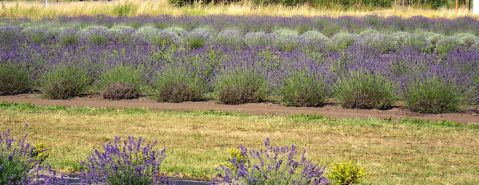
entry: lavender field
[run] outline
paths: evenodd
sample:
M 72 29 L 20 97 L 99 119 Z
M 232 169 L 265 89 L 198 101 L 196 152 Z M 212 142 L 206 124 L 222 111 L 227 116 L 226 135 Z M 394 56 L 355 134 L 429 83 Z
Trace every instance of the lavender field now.
M 141 96 L 151 96 L 159 101 L 174 102 L 216 99 L 223 103 L 232 104 L 266 101 L 279 101 L 292 106 L 320 106 L 329 101 L 337 103 L 347 108 L 373 108 L 386 109 L 403 101 L 413 111 L 430 113 L 455 112 L 479 104 L 479 36 L 479 21 L 472 18 L 436 19 L 417 17 L 406 19 L 396 17 L 382 18 L 376 16 L 331 18 L 327 17 L 294 17 L 290 18 L 268 17 L 241 17 L 219 16 L 195 17 L 172 17 L 168 16 L 120 18 L 100 16 L 92 17 L 59 18 L 54 20 L 31 21 L 27 20 L 5 20 L 0 23 L 0 62 L 5 66 L 25 69 L 25 87 L 9 91 L 0 89 L 0 93 L 4 95 L 38 91 L 51 94 L 62 90 L 57 86 L 68 86 L 69 81 L 57 82 L 52 72 L 65 68 L 74 68 L 73 72 L 64 72 L 77 81 L 73 83 L 80 86 L 67 95 L 47 95 L 46 98 L 61 99 L 86 94 L 102 94 L 112 91 L 111 99 L 134 98 Z M 128 79 L 121 73 L 132 74 Z M 115 97 L 115 93 L 123 94 Z

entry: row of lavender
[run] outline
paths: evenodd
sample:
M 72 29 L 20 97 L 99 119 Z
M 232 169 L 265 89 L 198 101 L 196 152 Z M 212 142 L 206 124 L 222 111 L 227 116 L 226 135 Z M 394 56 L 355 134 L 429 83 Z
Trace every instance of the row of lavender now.
M 245 184 L 283 184 L 306 185 L 329 185 L 331 179 L 334 184 L 356 184 L 365 174 L 363 168 L 356 164 L 349 162 L 336 164 L 329 171 L 326 178 L 325 167 L 319 166 L 306 158 L 305 151 L 298 151 L 295 145 L 279 147 L 270 145 L 268 137 L 264 142 L 264 148 L 257 150 L 248 150 L 245 146 L 229 149 L 230 157 L 216 169 L 218 173 L 211 181 L 211 185 L 220 184 L 224 185 Z M 150 184 L 154 185 L 165 184 L 175 184 L 163 175 L 162 167 L 166 156 L 165 149 L 158 150 L 155 143 L 145 142 L 143 138 L 136 139 L 131 136 L 122 141 L 118 136 L 111 142 L 105 144 L 102 149 L 95 149 L 87 159 L 81 163 L 80 181 L 72 184 L 108 184 L 112 185 L 131 184 Z M 50 185 L 71 184 L 63 175 L 58 175 L 43 162 L 48 158 L 48 152 L 43 145 L 34 146 L 26 142 L 26 136 L 19 140 L 13 139 L 9 130 L 0 133 L 0 184 Z
M 395 16 L 385 17 L 381 17 L 373 15 L 367 16 L 344 16 L 335 18 L 329 17 L 304 17 L 300 16 L 294 17 L 245 16 L 229 16 L 223 15 L 201 16 L 173 16 L 164 15 L 155 17 L 145 16 L 128 17 L 88 16 L 64 17 L 53 19 L 40 20 L 40 23 L 54 23 L 61 26 L 66 24 L 91 25 L 98 25 L 107 27 L 111 27 L 119 23 L 137 28 L 142 26 L 149 25 L 159 28 L 163 28 L 175 26 L 184 28 L 190 30 L 202 26 L 206 26 L 212 29 L 218 30 L 222 30 L 226 28 L 234 28 L 244 32 L 256 32 L 258 31 L 271 32 L 279 28 L 289 28 L 297 31 L 301 33 L 310 30 L 317 30 L 328 36 L 331 36 L 338 32 L 342 32 L 359 33 L 367 29 L 372 29 L 384 32 L 395 32 L 399 31 L 414 32 L 418 31 L 425 32 L 432 32 L 449 35 L 459 32 L 476 34 L 479 34 L 479 21 L 473 17 L 462 17 L 454 19 L 440 18 L 428 18 L 419 16 L 408 18 L 403 18 Z M 33 25 L 37 23 L 30 20 L 23 19 L 21 20 L 2 20 L 2 22 L 24 26 Z
M 57 28 L 47 24 L 26 27 L 0 26 L 0 62 L 7 64 L 16 64 L 25 70 L 29 80 L 34 82 L 27 89 L 40 90 L 50 98 L 68 98 L 86 93 L 102 93 L 108 99 L 133 98 L 142 95 L 154 95 L 157 100 L 175 102 L 205 99 L 204 94 L 211 92 L 223 103 L 244 103 L 268 100 L 269 95 L 279 95 L 287 105 L 304 106 L 321 106 L 329 96 L 346 108 L 389 108 L 395 100 L 404 100 L 412 104 L 424 106 L 440 106 L 439 110 L 427 110 L 411 107 L 412 110 L 437 113 L 457 110 L 458 105 L 477 104 L 479 97 L 479 39 L 471 34 L 456 34 L 448 36 L 429 32 L 419 33 L 396 32 L 384 33 L 369 29 L 358 34 L 338 33 L 329 38 L 317 31 L 307 31 L 301 34 L 294 30 L 282 28 L 271 32 L 244 32 L 234 29 L 216 30 L 204 27 L 188 31 L 179 27 L 158 28 L 150 26 L 144 26 L 137 29 L 126 26 L 113 26 L 109 28 L 98 26 L 66 26 Z M 5 86 L 11 86 L 11 77 L 0 76 Z M 3 68 L 4 74 L 11 74 L 12 65 Z M 0 90 L 2 94 L 14 94 L 5 89 Z M 447 100 L 454 100 L 452 109 L 448 104 Z M 436 102 L 440 105 L 429 105 L 428 102 Z M 71 84 L 77 84 L 74 89 Z

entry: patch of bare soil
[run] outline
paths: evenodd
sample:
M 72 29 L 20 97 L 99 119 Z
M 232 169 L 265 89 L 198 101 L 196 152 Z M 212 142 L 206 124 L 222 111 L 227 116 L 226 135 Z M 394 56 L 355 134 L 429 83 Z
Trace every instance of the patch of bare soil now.
M 68 100 L 54 100 L 44 99 L 34 94 L 24 94 L 26 95 L 6 96 L 0 96 L 0 101 L 15 103 L 29 103 L 37 105 L 79 106 L 101 108 L 101 107 L 112 108 L 145 108 L 155 110 L 175 110 L 198 111 L 206 111 L 211 110 L 233 112 L 240 112 L 257 114 L 276 115 L 311 114 L 319 114 L 327 117 L 339 119 L 344 118 L 369 118 L 396 119 L 411 118 L 429 120 L 445 120 L 463 123 L 479 123 L 479 114 L 471 110 L 459 113 L 427 114 L 414 113 L 403 108 L 395 108 L 387 110 L 379 110 L 373 109 L 369 110 L 361 109 L 345 109 L 338 106 L 328 105 L 321 107 L 288 107 L 276 104 L 268 103 L 260 103 L 236 105 L 227 105 L 219 104 L 213 101 L 197 102 L 169 103 L 159 103 L 149 99 L 143 98 L 132 100 L 122 100 L 114 101 L 102 99 L 100 96 L 92 96 L 76 98 Z

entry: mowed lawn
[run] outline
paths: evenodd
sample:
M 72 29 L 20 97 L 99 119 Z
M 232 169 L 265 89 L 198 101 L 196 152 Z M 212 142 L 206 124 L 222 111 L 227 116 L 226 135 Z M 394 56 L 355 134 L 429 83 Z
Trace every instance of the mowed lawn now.
M 365 180 L 364 184 L 479 184 L 479 127 L 472 125 L 462 125 L 449 122 L 431 122 L 412 120 L 348 119 L 336 120 L 315 116 L 264 116 L 235 113 L 209 112 L 174 112 L 168 111 L 160 112 L 137 109 L 114 110 L 108 109 L 48 107 L 19 104 L 0 104 L 0 130 L 11 129 L 15 136 L 22 136 L 26 130 L 29 134 L 28 140 L 35 144 L 44 143 L 49 149 L 50 156 L 47 162 L 55 169 L 65 172 L 79 171 L 79 162 L 86 158 L 93 148 L 98 147 L 117 136 L 141 136 L 150 141 L 158 141 L 158 146 L 167 148 L 167 158 L 162 170 L 168 174 L 180 177 L 203 179 L 209 179 L 214 176 L 216 167 L 225 161 L 228 156 L 227 149 L 243 144 L 248 147 L 261 147 L 264 138 L 269 137 L 274 145 L 288 145 L 295 144 L 301 149 L 307 149 L 307 156 L 315 162 L 326 165 L 345 160 L 356 160 L 366 168 L 368 175 Z

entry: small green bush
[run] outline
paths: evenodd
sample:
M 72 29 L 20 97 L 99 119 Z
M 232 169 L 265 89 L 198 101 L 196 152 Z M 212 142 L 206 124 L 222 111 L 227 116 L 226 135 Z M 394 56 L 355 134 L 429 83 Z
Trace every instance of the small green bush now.
M 13 95 L 28 92 L 31 88 L 32 83 L 29 76 L 29 72 L 23 66 L 16 64 L 0 64 L 0 95 Z
M 127 16 L 132 15 L 134 11 L 138 8 L 135 4 L 131 3 L 120 3 L 122 4 L 115 5 L 113 8 L 113 13 L 117 16 Z
M 328 178 L 332 181 L 332 184 L 343 185 L 345 185 L 358 184 L 365 175 L 365 169 L 358 164 L 351 161 L 348 161 L 339 163 L 333 165 L 328 174 Z
M 199 77 L 185 68 L 183 67 L 169 67 L 160 73 L 157 78 L 155 87 L 156 91 L 155 95 L 157 100 L 160 102 L 168 102 L 177 103 L 187 101 L 197 101 L 202 99 L 203 94 L 207 89 L 204 81 Z
M 393 84 L 388 80 L 381 76 L 376 74 L 372 74 L 357 72 L 350 75 L 339 80 L 337 83 L 335 91 L 335 97 L 338 102 L 342 106 L 346 108 L 354 108 L 369 109 L 373 108 L 380 109 L 386 109 L 391 107 L 393 102 L 395 98 L 393 88 L 394 90 Z
M 334 35 L 332 39 L 332 48 L 338 51 L 342 51 L 346 50 L 350 46 L 359 39 L 359 36 L 355 34 L 345 33 L 339 33 L 335 35 Z
M 87 89 L 90 85 L 92 81 L 89 75 L 83 69 L 76 67 L 63 66 L 55 69 L 47 73 L 43 78 L 41 84 L 41 90 L 44 96 L 45 97 L 51 99 L 68 99 L 77 96 L 83 95 Z
M 80 39 L 79 35 L 77 30 L 73 28 L 60 28 L 60 32 L 58 38 L 61 44 L 64 45 L 74 45 L 78 43 L 79 43 Z
M 145 86 L 145 82 L 142 75 L 142 70 L 139 68 L 133 68 L 132 66 L 124 65 L 119 65 L 107 71 L 103 74 L 101 75 L 99 79 L 96 83 L 96 87 L 99 91 L 103 91 L 108 87 L 115 84 L 122 84 L 130 86 L 132 86 L 138 91 L 140 91 Z
M 291 51 L 299 47 L 299 36 L 297 32 L 292 30 L 284 29 L 281 30 L 277 30 L 274 32 L 274 36 L 273 43 L 276 47 L 284 51 Z
M 115 100 L 122 99 L 131 99 L 138 98 L 140 95 L 142 90 L 145 86 L 144 80 L 141 74 L 141 69 L 136 69 L 130 66 L 120 65 L 108 71 L 102 75 L 97 82 L 96 86 L 98 90 L 102 92 L 102 96 L 106 99 L 111 99 Z
M 314 107 L 323 105 L 326 97 L 326 92 L 325 83 L 321 80 L 311 74 L 307 74 L 303 72 L 296 72 L 284 80 L 280 93 L 283 99 L 283 102 L 288 106 L 299 106 Z
M 85 28 L 81 30 L 80 29 L 79 36 L 80 38 L 88 43 L 98 45 L 104 45 L 108 43 L 111 38 L 111 34 L 107 27 L 100 26 L 89 26 Z
M 215 86 L 215 93 L 217 94 L 219 102 L 226 104 L 235 104 L 252 103 L 259 102 L 265 99 L 267 95 L 267 82 L 264 76 L 254 71 L 250 70 L 244 70 L 239 69 L 220 75 L 217 80 Z
M 211 36 L 211 31 L 207 29 L 203 28 L 197 28 L 189 33 L 186 38 L 186 42 L 189 48 L 194 49 L 200 48 L 204 46 L 210 38 Z
M 460 105 L 461 99 L 461 95 L 456 87 L 437 78 L 431 78 L 424 81 L 418 81 L 411 84 L 408 89 L 406 93 L 406 105 L 411 111 L 425 113 L 437 113 L 454 112 L 458 110 Z

